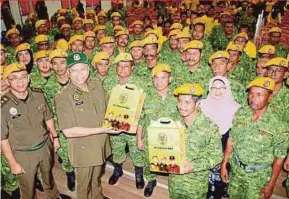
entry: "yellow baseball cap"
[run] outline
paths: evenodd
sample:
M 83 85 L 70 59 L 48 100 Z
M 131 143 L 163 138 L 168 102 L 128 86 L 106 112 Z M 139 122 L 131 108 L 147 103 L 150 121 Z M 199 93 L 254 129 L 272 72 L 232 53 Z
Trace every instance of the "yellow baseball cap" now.
M 67 11 L 67 9 L 64 9 L 62 8 L 58 10 L 58 13 L 61 14 L 65 14 Z
M 111 16 L 111 18 L 114 17 L 121 17 L 121 16 L 119 12 L 113 12 Z
M 143 48 L 145 45 L 154 44 L 159 44 L 159 42 L 156 38 L 152 37 L 147 37 L 141 41 L 142 43 Z
M 258 51 L 258 53 L 265 54 L 270 54 L 274 55 L 275 53 L 275 47 L 272 45 L 263 45 Z
M 186 38 L 191 38 L 190 33 L 187 31 L 182 31 L 178 33 L 176 37 L 177 39 Z
M 100 52 L 98 53 L 94 56 L 92 64 L 96 64 L 97 63 L 101 60 L 109 60 L 109 54 L 105 52 Z
M 223 58 L 229 59 L 230 56 L 229 55 L 227 51 L 218 51 L 216 52 L 212 55 L 211 55 L 209 59 L 209 62 L 211 65 L 214 59 Z
M 102 17 L 107 17 L 107 16 L 104 10 L 103 10 L 99 12 L 97 16 L 97 17 L 104 16 Z
M 21 35 L 20 34 L 20 33 L 17 28 L 12 28 L 8 30 L 6 34 L 6 38 L 8 38 L 10 35 L 15 34 Z
M 226 15 L 231 16 L 231 13 L 229 11 L 225 11 L 221 13 L 220 16 Z
M 126 30 L 121 30 L 116 33 L 115 36 L 116 37 L 120 36 L 121 35 L 129 35 L 129 34 L 128 30 L 124 29 Z
M 23 44 L 19 44 L 16 48 L 15 50 L 15 54 L 16 56 L 18 52 L 25 50 L 31 49 L 30 45 L 27 43 L 21 43 Z
M 237 39 L 239 37 L 243 38 L 247 40 L 249 39 L 247 34 L 243 32 L 238 34 L 234 37 L 233 41 L 234 40 Z
M 88 24 L 92 24 L 93 26 L 94 22 L 92 19 L 83 19 L 83 25 Z
M 78 40 L 83 41 L 84 41 L 84 35 L 75 35 L 71 37 L 68 43 L 68 45 L 69 45 Z
M 81 21 L 82 23 L 82 18 L 78 16 L 76 16 L 73 20 L 72 24 L 73 23 L 75 23 L 77 21 Z
M 109 36 L 107 36 L 102 38 L 101 37 L 99 44 L 100 45 L 108 43 L 114 43 L 115 42 L 113 38 Z
M 63 30 L 65 28 L 70 28 L 72 27 L 68 24 L 63 24 L 60 29 L 61 30 Z
M 90 14 L 94 14 L 95 16 L 95 11 L 92 9 L 87 9 L 86 11 L 86 15 Z
M 170 30 L 172 30 L 177 29 L 182 30 L 183 27 L 182 24 L 178 23 L 173 23 L 170 28 Z
M 37 35 L 35 38 L 35 43 L 37 44 L 41 42 L 44 42 L 45 40 L 45 42 L 48 41 L 49 41 L 48 36 L 43 34 L 39 34 L 41 35 Z
M 104 25 L 97 25 L 94 29 L 95 33 L 96 32 L 100 30 L 106 30 L 106 26 Z
M 31 14 L 30 12 L 28 18 L 31 19 L 34 17 L 37 17 L 37 14 L 35 12 L 31 12 Z
M 143 22 L 139 20 L 134 21 L 131 25 L 131 27 L 135 26 L 136 25 L 143 25 Z
M 91 37 L 95 38 L 96 36 L 94 32 L 92 31 L 88 31 L 84 33 L 83 38 L 84 39 L 86 39 L 86 37 Z
M 185 45 L 183 51 L 185 51 L 189 49 L 203 49 L 203 42 L 202 42 L 198 40 L 194 40 L 190 42 Z
M 151 30 L 147 31 L 144 35 L 144 37 L 148 37 L 150 34 L 154 34 L 155 36 L 159 37 L 158 31 L 156 30 Z
M 278 32 L 278 33 L 282 33 L 282 32 L 281 28 L 277 27 L 272 27 L 269 31 L 269 33 Z
M 187 83 L 183 85 L 174 90 L 174 94 L 175 96 L 184 95 L 191 95 L 195 96 L 200 97 L 204 94 L 204 91 L 200 84 L 196 83 Z
M 193 21 L 193 23 L 194 25 L 198 23 L 203 24 L 205 25 L 206 23 L 203 18 L 199 17 L 197 19 L 196 17 Z
M 156 65 L 152 70 L 152 78 L 157 74 L 161 72 L 166 72 L 171 73 L 171 69 L 169 65 L 168 64 L 160 63 Z
M 275 86 L 275 84 L 274 80 L 268 77 L 257 77 L 257 78 L 253 80 L 253 81 L 248 84 L 247 89 L 249 89 L 254 86 L 259 87 L 270 90 L 271 91 L 273 91 Z
M 41 50 L 39 51 L 38 51 L 34 54 L 34 58 L 35 62 L 39 59 L 41 58 L 48 57 L 49 57 L 49 51 L 45 50 Z
M 120 25 L 116 25 L 113 29 L 113 31 L 120 31 L 126 29 L 124 27 Z
M 3 79 L 6 79 L 10 74 L 14 72 L 18 72 L 24 70 L 26 70 L 26 67 L 24 63 L 22 62 L 17 62 L 13 63 L 5 67 L 3 71 Z
M 68 42 L 64 39 L 60 39 L 57 41 L 56 48 L 59 48 L 65 51 L 67 51 L 69 47 L 68 44 Z
M 62 50 L 64 49 L 57 48 L 56 49 L 50 52 L 49 57 L 49 59 L 50 63 L 52 59 L 55 58 L 67 58 L 67 54 L 66 51 Z
M 128 53 L 121 53 L 114 59 L 114 63 L 116 63 L 116 64 L 120 62 L 126 62 L 133 61 L 133 60 L 132 56 Z
M 59 22 L 61 20 L 66 20 L 64 16 L 60 16 L 57 18 L 57 22 Z
M 0 51 L 2 51 L 2 50 L 6 52 L 6 51 L 5 47 L 1 44 L 0 45 Z
M 174 29 L 176 30 L 171 30 L 168 35 L 168 39 L 169 38 L 172 36 L 178 35 L 181 31 L 180 29 Z
M 286 68 L 288 68 L 288 60 L 284 58 L 280 57 L 275 57 L 277 58 L 273 58 L 266 62 L 266 64 L 262 67 L 265 68 L 271 66 L 278 66 Z
M 242 46 L 241 46 L 237 44 L 232 43 L 234 42 L 230 42 L 227 47 L 226 51 L 230 51 L 228 50 L 233 51 L 235 51 L 242 52 L 243 50 Z
M 130 44 L 129 49 L 132 49 L 134 47 L 141 47 L 142 49 L 142 42 L 140 40 L 136 40 L 134 41 Z
M 46 25 L 47 21 L 45 20 L 38 20 L 35 24 L 35 28 L 37 29 L 42 25 Z

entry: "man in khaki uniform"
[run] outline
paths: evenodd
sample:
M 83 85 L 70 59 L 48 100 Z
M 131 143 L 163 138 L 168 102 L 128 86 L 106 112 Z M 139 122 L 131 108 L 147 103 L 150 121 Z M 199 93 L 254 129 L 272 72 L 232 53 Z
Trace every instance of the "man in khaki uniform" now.
M 93 198 L 102 199 L 101 177 L 103 166 L 107 157 L 111 154 L 110 147 L 109 137 L 106 133 L 118 133 L 120 132 L 104 128 L 101 127 L 104 117 L 106 109 L 106 96 L 101 82 L 97 80 L 93 80 L 89 78 L 89 70 L 87 57 L 82 53 L 72 53 L 68 55 L 67 62 L 68 72 L 70 77 L 71 83 L 63 88 L 59 94 L 55 98 L 55 105 L 60 129 L 61 129 L 68 140 L 67 149 L 70 162 L 75 171 L 76 177 L 76 186 L 77 198 L 82 199 L 88 199 Z
M 53 121 L 53 114 L 51 113 L 45 100 L 41 89 L 33 89 L 28 88 L 29 78 L 28 74 L 23 63 L 13 63 L 4 68 L 3 78 L 10 87 L 10 91 L 5 94 L 1 99 L 1 112 L 2 116 L 1 127 L 1 149 L 10 166 L 12 174 L 16 175 L 19 182 L 22 199 L 31 199 L 35 197 L 35 176 L 37 175 L 37 171 L 40 170 L 44 189 L 46 194 L 49 199 L 53 199 L 60 198 L 59 193 L 54 182 L 52 173 L 53 161 L 53 156 L 52 147 L 55 151 L 60 147 L 57 133 L 56 132 Z M 53 140 L 53 146 L 52 145 L 51 140 Z

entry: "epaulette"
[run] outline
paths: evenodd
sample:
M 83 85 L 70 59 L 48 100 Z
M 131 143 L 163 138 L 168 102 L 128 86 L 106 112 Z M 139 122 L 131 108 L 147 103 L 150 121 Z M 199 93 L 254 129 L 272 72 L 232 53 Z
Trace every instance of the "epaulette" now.
M 30 89 L 34 92 L 39 92 L 43 93 L 43 89 L 41 88 L 32 88 Z
M 4 95 L 4 96 L 1 97 L 1 107 L 3 107 L 10 99 L 10 98 Z

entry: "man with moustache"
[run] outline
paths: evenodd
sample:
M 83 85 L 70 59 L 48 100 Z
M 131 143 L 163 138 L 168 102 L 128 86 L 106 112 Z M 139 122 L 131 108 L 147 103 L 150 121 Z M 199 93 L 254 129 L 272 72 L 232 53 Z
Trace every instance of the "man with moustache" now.
M 69 47 L 69 51 L 72 53 L 77 53 L 75 52 L 82 53 L 84 50 L 84 39 L 83 35 L 75 35 L 71 37 L 68 43 Z
M 269 31 L 269 43 L 275 47 L 276 51 L 276 56 L 286 58 L 288 54 L 288 48 L 279 43 L 282 35 L 282 30 L 278 27 L 272 27 Z
M 83 36 L 84 42 L 84 54 L 86 55 L 89 60 L 89 62 L 91 62 L 93 58 L 97 51 L 96 44 L 96 36 L 94 32 L 92 31 L 87 31 L 89 32 L 85 32 Z
M 43 89 L 45 97 L 50 108 L 54 115 L 54 121 L 56 129 L 58 133 L 61 146 L 57 153 L 61 159 L 62 169 L 66 172 L 67 180 L 67 186 L 70 191 L 75 191 L 75 175 L 72 167 L 69 161 L 67 153 L 67 140 L 63 133 L 59 128 L 58 122 L 55 110 L 54 98 L 61 89 L 69 83 L 69 79 L 66 64 L 67 54 L 64 50 L 60 49 L 56 49 L 51 51 L 49 55 L 49 62 L 51 63 L 51 67 L 54 72 L 48 80 Z
M 92 198 L 102 199 L 101 177 L 105 160 L 110 154 L 110 146 L 108 133 L 120 133 L 119 131 L 115 131 L 110 129 L 101 127 L 103 122 L 106 108 L 106 99 L 104 90 L 100 81 L 89 78 L 89 69 L 87 57 L 82 53 L 70 53 L 67 58 L 67 64 L 69 77 L 71 82 L 58 93 L 55 98 L 55 105 L 59 126 L 68 141 L 68 154 L 70 162 L 76 174 L 76 192 L 77 198 L 85 199 Z
M 120 53 L 126 53 L 128 50 L 127 45 L 128 47 L 129 34 L 128 30 L 125 29 L 125 30 L 118 31 L 115 36 L 116 40 L 117 46 L 116 50 L 115 55 L 118 55 Z
M 4 70 L 3 77 L 11 89 L 1 99 L 1 113 L 2 117 L 1 126 L 1 146 L 2 152 L 7 160 L 11 169 L 12 174 L 16 175 L 20 186 L 21 198 L 26 199 L 30 199 L 35 197 L 35 176 L 37 175 L 37 171 L 40 170 L 41 176 L 43 183 L 44 190 L 48 198 L 60 198 L 52 173 L 53 161 L 54 159 L 52 150 L 57 151 L 60 146 L 57 133 L 54 126 L 53 120 L 53 116 L 46 102 L 41 89 L 28 88 L 29 80 L 29 76 L 23 63 L 19 62 L 8 65 Z
M 133 33 L 131 35 L 130 33 L 129 39 L 130 44 L 133 41 L 138 40 L 142 40 L 143 38 L 143 34 L 142 36 L 143 30 L 143 22 L 138 20 L 134 21 L 131 25 L 132 29 L 133 29 Z
M 169 190 L 170 198 L 175 199 L 183 198 L 190 199 L 197 198 L 195 199 L 206 198 L 206 194 L 208 190 L 208 177 L 210 169 L 211 169 L 221 161 L 222 157 L 222 146 L 220 140 L 220 135 L 217 126 L 208 118 L 204 114 L 199 107 L 199 101 L 204 93 L 204 91 L 198 83 L 187 83 L 175 89 L 174 94 L 177 98 L 177 107 L 179 114 L 182 118 L 182 122 L 186 128 L 185 132 L 186 136 L 185 142 L 186 150 L 186 159 L 184 163 L 184 174 L 181 175 L 177 174 L 169 174 Z
M 12 28 L 8 30 L 5 36 L 8 39 L 9 43 L 9 44 L 6 48 L 6 52 L 13 56 L 15 54 L 15 50 L 18 45 L 22 42 L 23 38 L 21 36 L 19 31 L 16 28 Z
M 226 166 L 228 162 L 230 162 L 231 168 L 229 191 L 230 198 L 235 199 L 249 199 L 260 198 L 262 195 L 264 199 L 268 199 L 271 197 L 277 179 L 282 167 L 282 162 L 286 155 L 288 144 L 286 141 L 288 137 L 285 133 L 288 129 L 283 121 L 281 121 L 274 110 L 270 107 L 270 103 L 273 97 L 273 93 L 275 84 L 273 79 L 266 77 L 258 77 L 247 86 L 249 92 L 248 99 L 248 105 L 241 107 L 235 117 L 228 141 L 221 167 L 221 177 L 224 182 L 228 184 L 228 172 Z
M 110 37 L 104 37 L 100 40 L 99 44 L 101 52 L 106 52 L 109 56 L 111 61 L 112 59 L 113 61 L 115 49 L 115 41 L 112 37 L 108 36 Z
M 143 40 L 142 41 L 142 45 L 144 49 L 143 53 L 145 58 L 146 62 L 148 68 L 151 69 L 156 65 L 158 58 L 159 51 L 160 45 L 157 39 L 153 37 L 148 37 Z

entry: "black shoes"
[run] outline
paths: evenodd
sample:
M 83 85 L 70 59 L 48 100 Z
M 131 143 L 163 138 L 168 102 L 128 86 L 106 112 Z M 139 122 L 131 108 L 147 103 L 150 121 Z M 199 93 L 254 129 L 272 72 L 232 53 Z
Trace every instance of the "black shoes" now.
M 117 183 L 119 179 L 123 174 L 122 167 L 122 165 L 120 164 L 115 163 L 114 165 L 114 169 L 113 174 L 109 179 L 108 183 L 111 185 L 113 185 Z
M 139 189 L 143 189 L 145 184 L 144 182 L 143 175 L 143 167 L 135 167 L 135 178 L 136 188 Z
M 144 191 L 144 196 L 146 197 L 150 197 L 152 195 L 153 191 L 156 186 L 157 183 L 156 180 L 152 180 L 154 181 L 150 181 L 147 185 Z
M 67 180 L 67 186 L 69 190 L 73 192 L 74 190 L 75 192 L 75 175 L 74 171 L 70 172 L 66 172 Z

